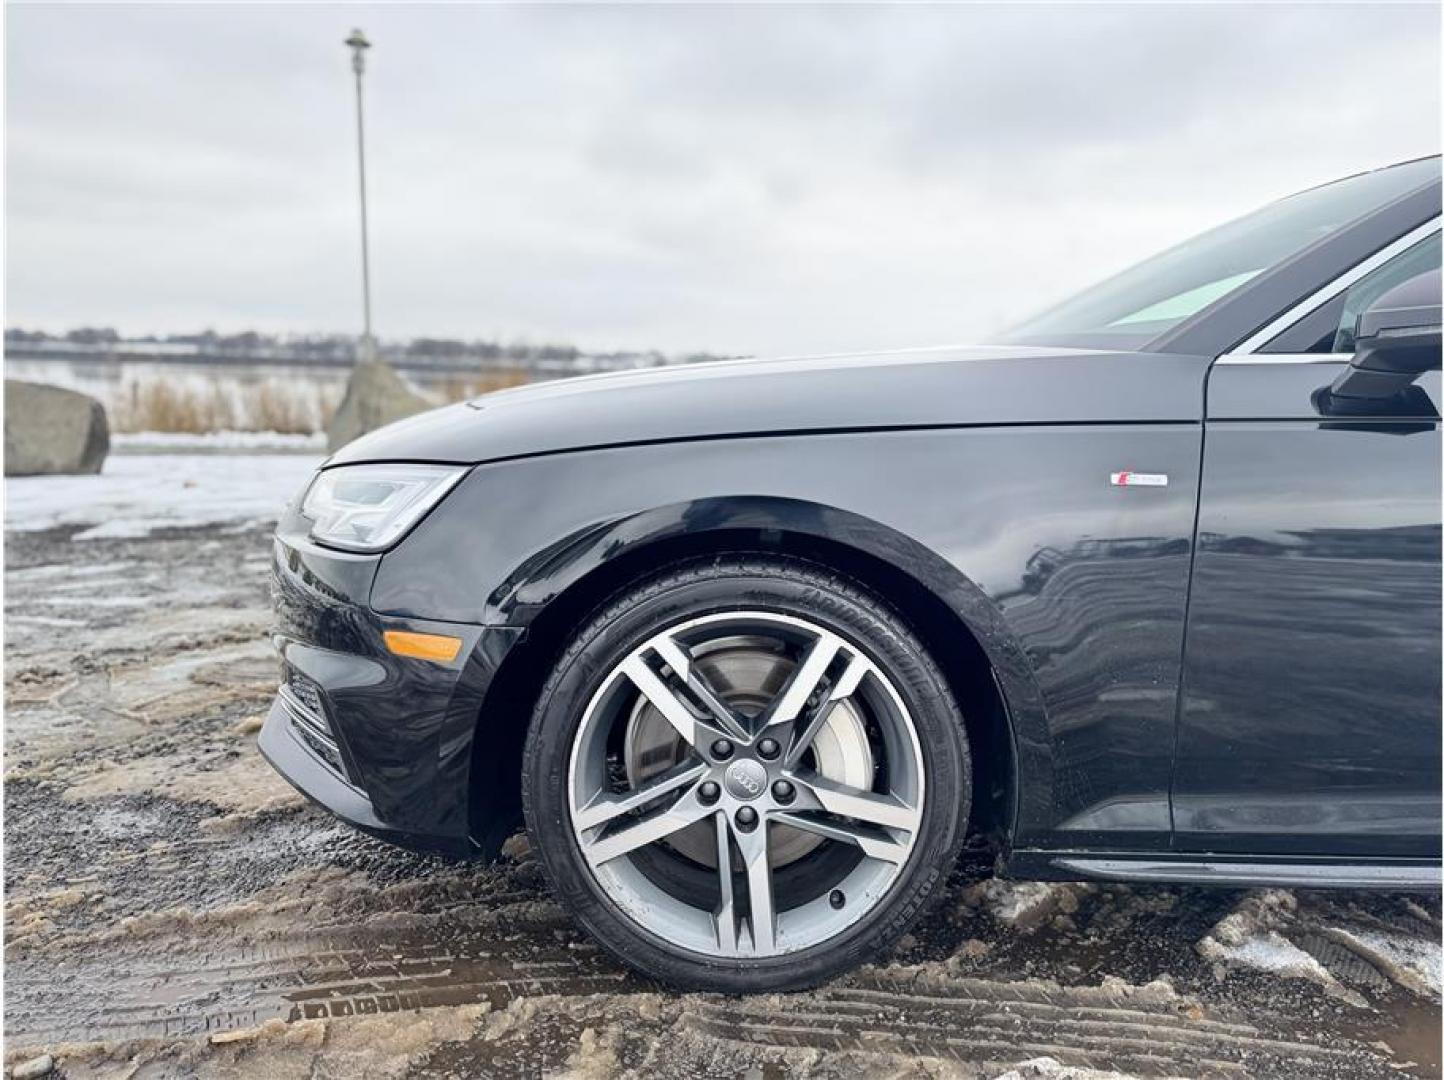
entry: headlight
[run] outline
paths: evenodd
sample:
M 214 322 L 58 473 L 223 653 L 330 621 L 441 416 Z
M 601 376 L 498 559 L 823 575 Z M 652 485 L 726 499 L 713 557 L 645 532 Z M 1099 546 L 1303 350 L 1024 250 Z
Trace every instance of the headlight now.
M 467 471 L 464 467 L 394 464 L 339 466 L 319 473 L 311 483 L 302 500 L 300 513 L 311 521 L 310 537 L 320 543 L 348 550 L 366 552 L 380 551 L 397 541 L 448 492 Z

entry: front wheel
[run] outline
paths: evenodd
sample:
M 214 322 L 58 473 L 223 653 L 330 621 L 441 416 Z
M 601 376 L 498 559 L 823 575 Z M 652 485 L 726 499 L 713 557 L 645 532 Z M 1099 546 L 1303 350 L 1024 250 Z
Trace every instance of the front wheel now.
M 522 790 L 530 835 L 560 899 L 603 946 L 641 972 L 675 986 L 734 992 L 806 987 L 879 955 L 907 928 L 951 865 L 964 838 L 971 784 L 961 718 L 941 674 L 906 625 L 879 598 L 831 572 L 800 561 L 737 556 L 680 566 L 616 599 L 579 631 L 540 695 L 526 747 Z

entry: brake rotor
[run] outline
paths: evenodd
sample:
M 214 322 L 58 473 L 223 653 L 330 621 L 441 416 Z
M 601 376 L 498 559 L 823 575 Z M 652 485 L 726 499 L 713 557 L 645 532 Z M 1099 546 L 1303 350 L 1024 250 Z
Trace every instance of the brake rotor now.
M 694 667 L 719 697 L 749 720 L 757 715 L 782 692 L 796 665 L 776 639 L 736 635 L 692 647 Z M 854 789 L 871 789 L 875 765 L 864 721 L 851 698 L 838 703 L 815 736 L 806 759 L 819 775 Z M 624 733 L 623 756 L 628 780 L 634 787 L 681 762 L 689 750 L 675 729 L 645 697 L 638 695 Z M 703 866 L 716 867 L 716 832 L 709 818 L 676 833 L 666 843 L 679 854 Z M 775 868 L 800 860 L 825 841 L 823 837 L 782 825 L 774 825 L 769 844 L 769 864 Z

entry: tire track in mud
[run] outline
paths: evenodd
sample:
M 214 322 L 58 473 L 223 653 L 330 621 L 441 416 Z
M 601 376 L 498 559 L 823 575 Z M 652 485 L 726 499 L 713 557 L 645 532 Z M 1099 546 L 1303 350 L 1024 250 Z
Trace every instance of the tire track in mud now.
M 149 933 L 96 940 L 72 936 L 62 947 L 10 962 L 5 1035 L 13 1044 L 40 1045 L 71 1041 L 188 1037 L 259 1024 L 272 1019 L 291 1021 L 360 1016 L 482 1001 L 500 1009 L 517 998 L 547 994 L 586 995 L 615 993 L 627 983 L 647 988 L 607 961 L 592 944 L 575 939 L 560 910 L 532 898 L 489 908 L 465 931 L 413 925 L 447 918 L 444 911 L 428 917 L 389 917 L 373 928 L 302 928 L 289 932 L 252 925 L 201 927 L 199 934 Z
M 441 937 L 415 917 L 390 917 L 382 925 L 261 934 L 248 925 L 186 941 L 146 936 L 107 950 L 105 966 L 114 972 L 98 999 L 94 960 L 36 959 L 48 978 L 22 961 L 14 972 L 21 990 L 9 1003 L 6 1034 L 13 1044 L 39 1046 L 74 1039 L 180 1039 L 258 1025 L 268 1020 L 331 1020 L 484 1002 L 495 1011 L 530 998 L 547 997 L 594 1009 L 603 1001 L 657 990 L 616 967 L 592 945 L 574 937 L 562 911 L 531 897 L 468 911 L 442 909 L 425 918 L 444 920 L 452 929 Z M 1143 1075 L 1175 1075 L 1183 1065 L 1191 1076 L 1368 1076 L 1387 1066 L 1382 1059 L 1361 1058 L 1358 1046 L 1328 1045 L 1316 1032 L 1303 1039 L 1274 1034 L 1230 1010 L 1208 1009 L 1165 984 L 1062 987 L 1053 982 L 960 977 L 921 980 L 914 969 L 877 968 L 812 993 L 740 999 L 683 994 L 675 1025 L 724 1053 L 730 1046 L 941 1059 L 1003 1071 L 1021 1058 L 1046 1056 L 1080 1067 L 1128 1070 Z
M 696 1022 L 715 1037 L 842 1049 L 860 1046 L 896 1053 L 993 1064 L 1001 1069 L 1022 1057 L 1053 1057 L 1081 1067 L 1136 1071 L 1148 1074 L 1168 1073 L 1188 1061 L 1193 1075 L 1287 1075 L 1290 1071 L 1351 1064 L 1353 1057 L 1348 1050 L 1270 1036 L 1251 1024 L 1205 1019 L 1198 1005 L 1162 993 L 1153 1005 L 1130 1004 L 1105 987 L 1070 987 L 978 979 L 960 980 L 947 993 L 897 989 L 894 979 L 882 976 L 860 980 L 864 985 L 821 992 L 815 1005 L 787 1011 L 782 1022 L 744 1002 L 703 1010 Z

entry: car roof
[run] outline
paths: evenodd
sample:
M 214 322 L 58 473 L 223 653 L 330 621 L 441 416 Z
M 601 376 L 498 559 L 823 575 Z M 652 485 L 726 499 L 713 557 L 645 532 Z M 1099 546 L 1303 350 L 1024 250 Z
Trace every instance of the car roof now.
M 1408 166 L 1427 161 L 1440 161 L 1441 155 L 1437 153 L 1398 161 L 1371 169 L 1366 169 L 1328 180 L 1299 190 L 1286 198 L 1338 184 L 1362 176 Z

